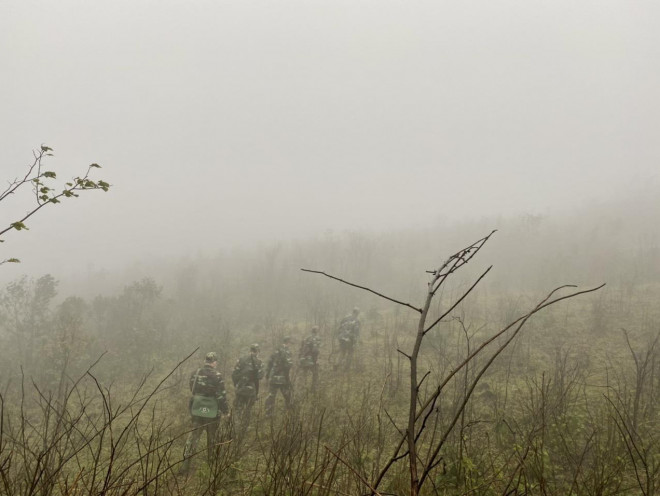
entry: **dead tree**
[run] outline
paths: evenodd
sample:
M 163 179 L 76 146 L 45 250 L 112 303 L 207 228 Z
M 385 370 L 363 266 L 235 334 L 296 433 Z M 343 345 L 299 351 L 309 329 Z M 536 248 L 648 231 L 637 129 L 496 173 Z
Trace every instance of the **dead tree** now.
M 397 349 L 410 362 L 409 403 L 406 429 L 397 428 L 401 435 L 392 455 L 372 483 L 367 486 L 372 494 L 376 494 L 379 486 L 388 472 L 398 460 L 408 459 L 411 496 L 417 496 L 431 473 L 442 461 L 441 450 L 460 418 L 475 388 L 487 370 L 502 351 L 511 343 L 531 317 L 539 311 L 560 301 L 601 289 L 604 284 L 592 289 L 571 292 L 562 296 L 556 294 L 563 289 L 577 287 L 573 285 L 565 285 L 554 289 L 533 308 L 491 336 L 469 353 L 465 359 L 438 383 L 427 397 L 420 398 L 420 387 L 431 372 L 427 370 L 420 378 L 419 357 L 424 337 L 440 323 L 445 321 L 452 313 L 478 285 L 491 269 L 492 265 L 480 274 L 472 285 L 445 309 L 429 324 L 429 313 L 435 299 L 450 277 L 473 258 L 496 231 L 491 233 L 450 256 L 438 269 L 427 271 L 430 275 L 425 299 L 422 305 L 418 306 L 387 296 L 368 287 L 356 284 L 319 270 L 301 269 L 306 272 L 320 274 L 343 283 L 369 292 L 394 303 L 404 306 L 418 313 L 419 317 L 414 345 L 409 353 Z M 445 387 L 459 372 L 496 341 L 497 346 L 477 373 L 467 389 L 463 399 L 439 436 L 434 432 L 422 451 L 422 436 L 428 429 L 430 419 L 434 412 L 438 414 L 437 404 Z

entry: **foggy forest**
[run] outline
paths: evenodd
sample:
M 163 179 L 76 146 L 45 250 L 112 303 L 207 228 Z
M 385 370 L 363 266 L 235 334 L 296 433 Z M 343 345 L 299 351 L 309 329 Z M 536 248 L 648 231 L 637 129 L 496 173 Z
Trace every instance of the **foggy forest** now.
M 660 493 L 660 187 L 658 180 L 660 84 L 658 6 L 650 2 L 469 2 L 233 2 L 16 2 L 0 2 L 1 67 L 0 125 L 0 494 L 9 496 L 450 495 L 656 495 Z

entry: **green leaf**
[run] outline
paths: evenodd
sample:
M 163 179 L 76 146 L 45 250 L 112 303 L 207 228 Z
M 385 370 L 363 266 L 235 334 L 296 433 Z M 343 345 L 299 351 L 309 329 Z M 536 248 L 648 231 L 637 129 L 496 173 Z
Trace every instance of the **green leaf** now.
M 20 260 L 16 258 L 10 258 L 6 260 L 8 263 L 20 263 Z
M 9 226 L 19 231 L 25 229 L 25 230 L 29 230 L 25 225 L 23 222 L 18 221 L 13 223 Z
M 45 152 L 52 151 L 53 151 L 53 149 L 47 146 L 43 145 L 41 145 L 41 151 Z
M 90 165 L 90 168 L 101 168 L 101 166 L 95 163 L 94 163 Z
M 44 172 L 43 172 L 42 176 L 48 178 L 56 178 L 56 173 L 52 171 L 46 171 Z

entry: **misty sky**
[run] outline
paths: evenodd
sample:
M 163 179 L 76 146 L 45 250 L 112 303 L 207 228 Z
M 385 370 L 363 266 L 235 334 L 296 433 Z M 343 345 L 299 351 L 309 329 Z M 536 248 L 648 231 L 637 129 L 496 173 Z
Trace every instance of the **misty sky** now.
M 20 267 L 2 267 L 3 280 L 24 272 L 61 272 L 113 266 L 148 255 L 173 256 L 350 229 L 387 229 L 490 216 L 563 210 L 624 194 L 656 181 L 660 148 L 660 3 L 636 1 L 432 1 L 143 1 L 0 1 L 0 179 L 15 178 L 31 160 L 31 150 L 46 142 L 57 154 L 49 163 L 62 179 L 81 172 L 93 161 L 104 166 L 97 175 L 114 185 L 109 193 L 93 192 L 40 214 L 28 223 L 30 232 L 6 235 L 0 259 L 15 256 L 24 260 Z M 26 209 L 18 201 L 0 206 L 2 224 L 12 222 Z

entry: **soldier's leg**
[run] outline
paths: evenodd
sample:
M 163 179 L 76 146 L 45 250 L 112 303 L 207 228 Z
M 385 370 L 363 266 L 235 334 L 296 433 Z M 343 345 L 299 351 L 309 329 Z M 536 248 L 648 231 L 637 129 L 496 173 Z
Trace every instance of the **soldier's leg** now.
M 284 397 L 285 403 L 287 409 L 290 409 L 292 405 L 292 388 L 291 384 L 285 384 L 287 385 L 282 385 L 280 389 L 281 389 L 283 397 Z
M 299 384 L 302 384 L 303 390 L 306 386 L 307 382 L 308 371 L 308 367 L 307 366 L 303 366 L 301 365 L 299 369 L 299 374 L 300 379 L 299 380 Z
M 203 429 L 202 424 L 197 417 L 192 417 L 192 424 L 193 430 L 189 434 L 185 446 L 183 455 L 184 459 L 179 471 L 180 475 L 186 473 L 190 468 L 192 457 L 195 452 L 197 445 Z
M 278 388 L 277 385 L 271 384 L 269 386 L 269 394 L 265 402 L 266 415 L 268 416 L 272 415 L 274 408 L 276 397 L 277 392 Z
M 314 363 L 314 364 L 312 368 L 312 390 L 316 391 L 318 384 L 318 363 Z
M 241 395 L 236 397 L 234 409 L 232 416 L 233 425 L 236 430 L 237 440 L 242 440 L 247 431 L 250 423 L 252 408 L 254 404 L 255 400 L 254 396 Z
M 215 456 L 215 449 L 217 441 L 217 432 L 219 424 L 219 417 L 214 419 L 209 419 L 209 422 L 205 426 L 207 434 L 207 451 L 208 461 L 211 466 L 214 462 Z
M 247 426 L 249 423 L 251 416 L 252 409 L 256 401 L 256 396 L 251 396 L 244 401 L 244 405 L 242 413 L 242 417 L 241 421 Z
M 343 368 L 346 364 L 346 357 L 347 351 L 346 346 L 344 341 L 340 340 L 339 345 L 339 366 Z
M 245 397 L 241 395 L 236 395 L 234 403 L 234 411 L 238 419 L 242 419 L 245 413 L 249 407 L 249 402 Z

